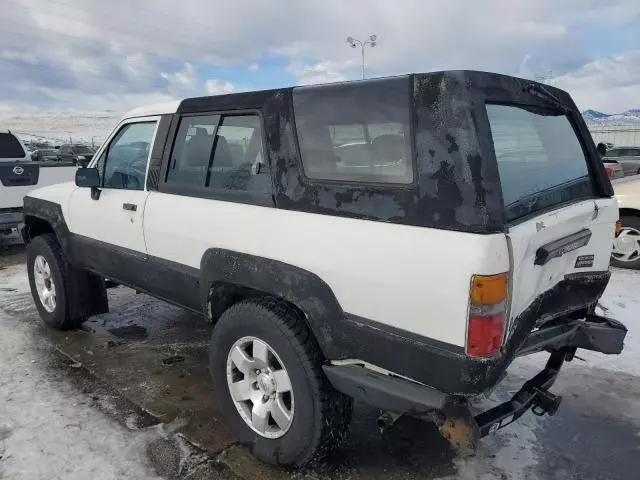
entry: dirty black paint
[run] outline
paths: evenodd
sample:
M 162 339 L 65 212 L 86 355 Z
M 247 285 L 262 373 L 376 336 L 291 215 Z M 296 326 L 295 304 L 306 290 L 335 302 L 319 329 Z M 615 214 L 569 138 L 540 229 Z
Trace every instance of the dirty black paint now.
M 448 71 L 320 86 L 291 88 L 187 99 L 181 103 L 177 115 L 184 114 L 254 109 L 261 113 L 265 126 L 265 145 L 273 179 L 275 207 L 284 209 L 467 232 L 490 233 L 505 231 L 505 218 L 499 176 L 485 104 L 490 103 L 524 105 L 540 109 L 560 109 L 568 115 L 582 142 L 599 195 L 612 196 L 612 190 L 589 134 L 579 112 L 568 94 L 552 87 L 544 86 L 560 103 L 556 104 L 530 87 L 534 82 L 501 75 L 471 71 Z M 363 184 L 306 178 L 302 169 L 295 126 L 293 97 L 319 102 L 324 94 L 336 95 L 348 92 L 355 97 L 392 92 L 408 99 L 413 120 L 415 182 L 409 185 Z M 250 198 L 240 201 L 269 206 L 268 202 Z M 163 168 L 167 169 L 168 153 L 165 147 Z

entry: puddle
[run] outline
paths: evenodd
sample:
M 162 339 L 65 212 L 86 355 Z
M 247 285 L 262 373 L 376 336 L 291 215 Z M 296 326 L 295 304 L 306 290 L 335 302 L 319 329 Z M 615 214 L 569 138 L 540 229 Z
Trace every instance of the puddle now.
M 148 335 L 146 328 L 138 325 L 129 325 L 126 326 L 109 329 L 108 328 L 108 332 L 119 338 L 127 340 L 139 340 L 146 339 Z

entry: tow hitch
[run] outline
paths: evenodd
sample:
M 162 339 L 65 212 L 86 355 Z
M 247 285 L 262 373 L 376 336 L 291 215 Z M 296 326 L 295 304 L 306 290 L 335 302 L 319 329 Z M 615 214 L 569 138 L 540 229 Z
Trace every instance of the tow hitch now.
M 533 413 L 539 416 L 547 414 L 552 416 L 556 413 L 562 400 L 562 396 L 558 396 L 547 390 L 553 385 L 566 358 L 573 356 L 573 349 L 562 349 L 552 353 L 544 369 L 527 382 L 523 386 L 510 400 L 477 415 L 473 417 L 466 403 L 457 405 L 445 410 L 445 417 L 440 419 L 439 426 L 442 435 L 455 446 L 469 453 L 474 452 L 480 438 L 507 426 L 520 418 L 525 412 L 531 408 Z
M 523 386 L 510 400 L 480 414 L 474 418 L 478 425 L 481 437 L 505 427 L 519 418 L 531 407 L 533 413 L 539 416 L 546 414 L 553 416 L 559 408 L 562 398 L 552 393 L 548 390 L 553 384 L 567 356 L 573 354 L 563 349 L 552 353 L 544 369 L 527 382 Z

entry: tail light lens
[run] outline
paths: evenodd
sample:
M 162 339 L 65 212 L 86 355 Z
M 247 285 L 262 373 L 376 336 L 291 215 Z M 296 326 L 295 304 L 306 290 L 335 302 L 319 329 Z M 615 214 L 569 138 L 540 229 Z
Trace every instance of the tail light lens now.
M 468 319 L 466 352 L 469 357 L 490 358 L 499 351 L 503 344 L 506 319 L 506 314 L 508 299 L 508 273 L 489 276 L 474 275 L 471 282 L 469 315 Z
M 605 171 L 608 177 L 611 177 L 613 173 L 613 169 L 610 167 L 605 166 Z

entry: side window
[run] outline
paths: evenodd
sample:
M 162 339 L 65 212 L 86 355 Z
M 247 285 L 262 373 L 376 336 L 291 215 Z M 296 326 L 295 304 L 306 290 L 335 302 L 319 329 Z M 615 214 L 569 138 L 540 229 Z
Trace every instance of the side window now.
M 239 115 L 237 116 L 224 116 L 216 134 L 215 147 L 212 164 L 209 174 L 209 187 L 214 189 L 251 192 L 256 193 L 271 194 L 272 188 L 268 165 L 263 151 L 261 119 L 256 115 Z
M 144 190 L 145 174 L 151 146 L 156 127 L 156 122 L 129 123 L 121 128 L 96 163 L 96 167 L 100 169 L 103 188 L 138 190 Z
M 413 182 L 413 158 L 409 128 L 410 122 L 409 85 L 406 81 L 393 79 L 356 87 L 352 86 L 330 85 L 318 87 L 296 87 L 293 92 L 294 113 L 302 163 L 306 176 L 310 178 L 354 182 L 369 182 L 395 184 L 408 184 Z
M 181 119 L 172 150 L 170 164 L 167 175 L 167 183 L 197 186 L 205 186 L 215 135 L 220 115 L 202 115 L 200 116 L 186 116 Z

